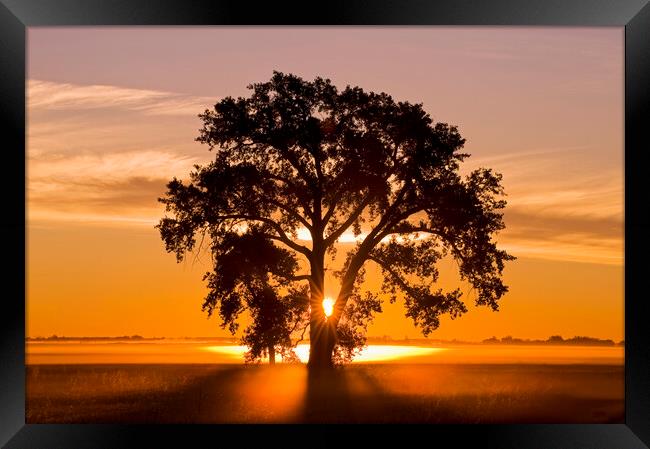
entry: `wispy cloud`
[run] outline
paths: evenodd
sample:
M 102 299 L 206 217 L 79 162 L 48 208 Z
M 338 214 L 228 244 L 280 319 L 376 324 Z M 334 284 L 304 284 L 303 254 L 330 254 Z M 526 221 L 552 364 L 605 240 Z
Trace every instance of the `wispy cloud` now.
M 517 256 L 546 259 L 621 265 L 623 261 L 623 243 L 624 203 L 622 159 L 610 159 L 615 152 L 604 153 L 589 145 L 560 146 L 523 148 L 519 151 L 495 153 L 484 152 L 468 159 L 462 170 L 466 173 L 478 167 L 489 167 L 502 174 L 508 202 L 504 215 L 506 227 L 497 238 L 501 245 Z
M 506 228 L 497 238 L 503 247 L 517 256 L 619 265 L 623 265 L 623 219 L 619 216 L 597 216 L 585 214 L 575 215 L 562 214 L 561 209 L 554 212 L 529 210 L 511 206 L 505 213 Z
M 82 85 L 29 79 L 27 90 L 28 105 L 27 192 L 29 219 L 38 221 L 49 220 L 69 222 L 129 224 L 151 223 L 161 211 L 156 199 L 164 193 L 166 183 L 173 177 L 186 177 L 195 164 L 203 162 L 211 155 L 193 141 L 198 123 L 197 114 L 214 103 L 217 99 L 160 91 L 136 89 L 105 85 Z
M 134 89 L 107 85 L 83 85 L 36 80 L 29 80 L 27 88 L 27 102 L 30 110 L 78 110 L 116 108 L 123 108 L 154 115 L 176 115 L 197 114 L 215 103 L 216 98 L 193 96 L 153 90 Z
M 520 151 L 500 153 L 489 155 L 484 155 L 476 157 L 472 157 L 467 160 L 469 165 L 490 166 L 496 163 L 512 163 L 533 157 L 537 158 L 541 156 L 544 157 L 561 153 L 565 154 L 569 152 L 581 151 L 589 149 L 590 146 L 582 145 L 580 146 L 570 146 L 550 147 L 526 149 Z
M 174 176 L 182 177 L 188 174 L 197 160 L 194 158 L 171 153 L 148 150 L 140 152 L 105 154 L 88 154 L 32 159 L 29 164 L 27 191 L 28 207 L 31 219 L 65 221 L 87 221 L 87 217 L 92 217 L 92 221 L 97 221 L 102 217 L 105 222 L 133 223 L 148 222 L 160 215 L 161 207 L 156 200 L 165 192 L 165 184 Z
M 589 240 L 581 236 L 575 236 L 573 241 L 547 240 L 534 238 L 510 241 L 505 239 L 500 243 L 499 247 L 518 257 L 523 257 L 547 260 L 586 263 L 621 266 L 624 262 L 624 252 L 621 240 Z
M 65 155 L 52 155 L 48 158 L 42 157 L 31 159 L 29 167 L 30 171 L 29 175 L 30 181 L 45 181 L 49 182 L 90 180 L 97 179 L 104 181 L 109 180 L 117 180 L 134 177 L 154 178 L 177 176 L 182 173 L 187 173 L 197 161 L 195 157 L 177 154 L 170 152 L 151 150 L 136 151 L 110 154 L 96 153 Z

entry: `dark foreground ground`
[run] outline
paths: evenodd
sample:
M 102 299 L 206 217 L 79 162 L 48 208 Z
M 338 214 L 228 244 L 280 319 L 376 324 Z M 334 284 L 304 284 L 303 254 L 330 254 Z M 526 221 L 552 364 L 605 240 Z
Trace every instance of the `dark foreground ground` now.
M 355 364 L 321 377 L 309 376 L 304 365 L 253 366 L 229 365 L 33 365 L 27 367 L 27 423 L 293 423 L 297 422 L 352 423 L 624 423 L 624 366 L 598 365 L 453 365 Z

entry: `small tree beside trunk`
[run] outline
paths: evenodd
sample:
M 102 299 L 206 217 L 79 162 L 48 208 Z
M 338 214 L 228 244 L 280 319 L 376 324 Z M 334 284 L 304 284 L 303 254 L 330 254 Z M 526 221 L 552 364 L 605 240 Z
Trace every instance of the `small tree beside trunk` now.
M 248 349 L 245 355 L 246 362 L 256 362 L 267 356 L 270 364 L 275 364 L 276 354 L 281 355 L 284 360 L 296 360 L 292 338 L 293 332 L 306 326 L 308 305 L 306 287 L 299 289 L 292 287 L 292 281 L 297 265 L 297 261 L 291 252 L 277 247 L 253 228 L 244 233 L 229 232 L 213 239 L 212 250 L 214 256 L 214 271 L 206 274 L 209 291 L 202 308 L 210 315 L 217 309 L 222 319 L 222 327 L 227 327 L 234 334 L 239 326 L 238 318 L 246 309 L 252 321 L 244 331 L 241 341 Z

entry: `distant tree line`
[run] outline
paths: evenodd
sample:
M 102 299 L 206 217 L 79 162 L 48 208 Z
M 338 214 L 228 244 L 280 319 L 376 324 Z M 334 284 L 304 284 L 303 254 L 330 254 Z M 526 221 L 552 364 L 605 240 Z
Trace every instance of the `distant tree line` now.
M 130 341 L 147 340 L 164 340 L 166 337 L 154 337 L 146 338 L 142 336 L 138 335 L 126 336 L 118 336 L 110 337 L 106 336 L 92 337 L 70 337 L 62 336 L 52 335 L 48 337 L 27 337 L 26 340 L 29 341 L 115 341 L 117 340 L 122 341 L 126 340 Z
M 488 344 L 550 344 L 571 345 L 590 346 L 588 345 L 599 346 L 613 346 L 615 345 L 624 346 L 624 340 L 617 343 L 610 339 L 601 339 L 584 336 L 575 336 L 569 339 L 565 339 L 561 336 L 555 335 L 550 337 L 546 340 L 537 340 L 521 339 L 508 336 L 499 339 L 494 336 L 488 339 L 483 340 L 483 343 Z

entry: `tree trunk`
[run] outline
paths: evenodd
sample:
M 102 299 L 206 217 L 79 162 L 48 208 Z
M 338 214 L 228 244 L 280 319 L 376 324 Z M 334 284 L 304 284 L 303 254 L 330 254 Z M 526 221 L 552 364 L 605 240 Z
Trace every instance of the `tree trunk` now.
M 321 322 L 312 324 L 317 328 L 317 334 L 313 337 L 310 336 L 310 355 L 308 364 L 310 371 L 316 371 L 325 370 L 333 367 L 333 363 L 332 359 L 333 351 L 336 341 L 335 328 L 328 322 Z
M 336 332 L 335 328 L 325 315 L 323 310 L 324 288 L 324 258 L 325 252 L 318 242 L 314 242 L 313 253 L 311 261 L 310 298 L 310 351 L 308 364 L 310 371 L 327 369 L 333 366 L 332 359 L 332 355 L 336 340 Z
M 269 360 L 269 364 L 274 365 L 275 363 L 275 349 L 272 345 L 268 347 Z

